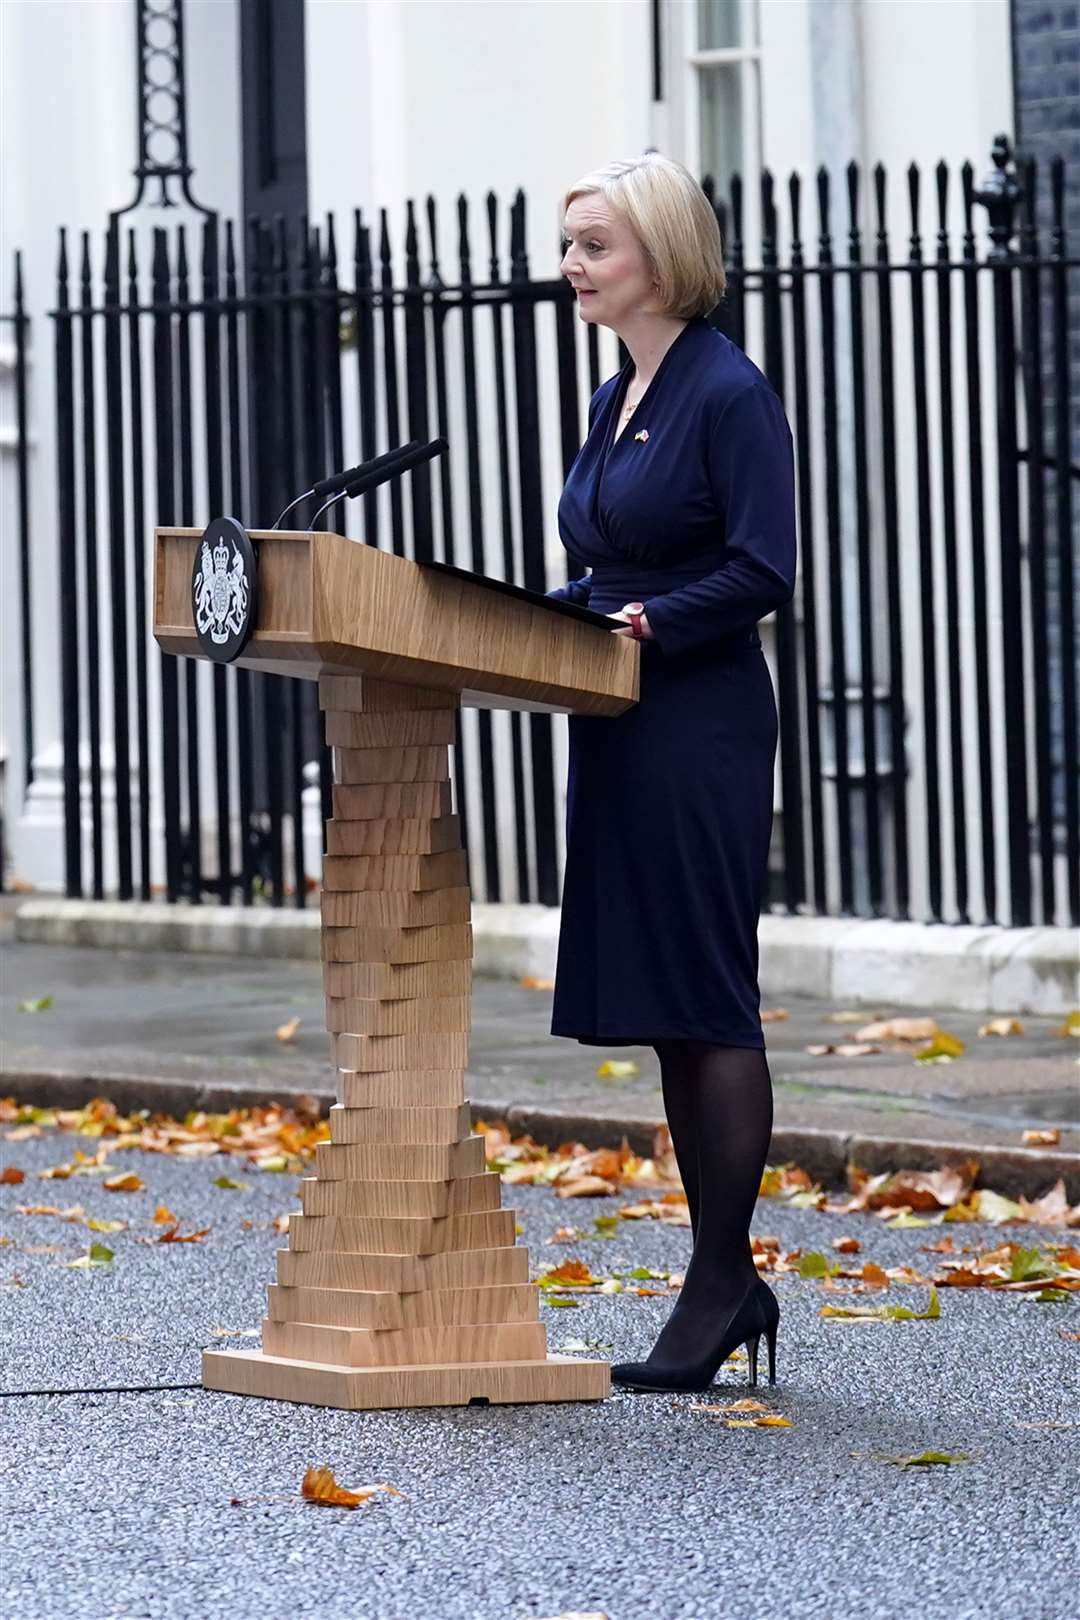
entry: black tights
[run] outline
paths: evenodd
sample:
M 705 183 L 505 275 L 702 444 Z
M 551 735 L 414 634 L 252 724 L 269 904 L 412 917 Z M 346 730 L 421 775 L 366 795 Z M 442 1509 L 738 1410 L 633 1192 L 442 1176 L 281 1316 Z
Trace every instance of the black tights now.
M 660 1061 L 663 1096 L 674 1149 L 688 1199 L 694 1237 L 693 1252 L 680 1296 L 646 1363 L 651 1367 L 677 1366 L 697 1359 L 712 1340 L 718 1340 L 755 1273 L 749 1238 L 749 1228 L 771 1137 L 773 1110 L 770 1073 L 764 1049 L 723 1046 L 699 1040 L 675 1039 L 653 1043 Z

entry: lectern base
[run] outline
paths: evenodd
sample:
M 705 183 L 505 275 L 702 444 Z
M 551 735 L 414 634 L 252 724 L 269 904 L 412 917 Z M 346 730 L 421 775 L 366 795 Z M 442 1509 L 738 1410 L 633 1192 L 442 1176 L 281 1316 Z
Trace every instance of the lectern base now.
M 206 1350 L 203 1354 L 203 1384 L 207 1389 L 349 1410 L 468 1405 L 477 1400 L 492 1404 L 603 1400 L 610 1394 L 610 1363 L 552 1354 L 542 1361 L 516 1361 L 382 1367 L 345 1367 L 266 1355 L 261 1351 Z

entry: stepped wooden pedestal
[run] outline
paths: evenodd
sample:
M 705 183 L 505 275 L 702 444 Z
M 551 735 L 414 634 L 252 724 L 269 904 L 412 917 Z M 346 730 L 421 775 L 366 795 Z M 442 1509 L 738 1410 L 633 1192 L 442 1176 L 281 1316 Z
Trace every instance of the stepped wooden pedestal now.
M 610 1390 L 609 1363 L 549 1353 L 526 1248 L 515 1244 L 515 1210 L 502 1207 L 500 1177 L 486 1170 L 483 1137 L 473 1134 L 464 1086 L 471 1012 L 471 906 L 458 817 L 452 814 L 448 754 L 460 705 L 617 714 L 637 698 L 637 648 L 601 630 L 447 577 L 429 575 L 407 560 L 329 534 L 260 534 L 258 630 L 238 661 L 247 667 L 317 678 L 334 768 L 333 806 L 323 870 L 321 950 L 327 1026 L 338 1083 L 329 1142 L 321 1144 L 278 1259 L 259 1351 L 204 1351 L 203 1385 L 218 1390 L 350 1409 L 603 1399 Z M 158 530 L 154 632 L 164 650 L 200 656 L 187 597 L 198 530 Z
M 528 1281 L 528 1251 L 515 1243 L 515 1210 L 501 1207 L 499 1176 L 486 1170 L 483 1139 L 472 1132 L 464 1085 L 471 1011 L 470 899 L 457 817 L 451 815 L 448 746 L 455 737 L 457 694 L 352 677 L 323 676 L 318 686 L 334 763 L 334 802 L 323 869 L 323 981 L 339 1101 L 331 1109 L 331 1141 L 317 1147 L 315 1174 L 301 1182 L 302 1213 L 290 1216 L 287 1249 L 280 1252 L 259 1351 L 204 1351 L 202 1380 L 208 1388 L 353 1409 L 433 1405 L 599 1399 L 609 1392 L 608 1363 L 548 1354 L 536 1287 Z

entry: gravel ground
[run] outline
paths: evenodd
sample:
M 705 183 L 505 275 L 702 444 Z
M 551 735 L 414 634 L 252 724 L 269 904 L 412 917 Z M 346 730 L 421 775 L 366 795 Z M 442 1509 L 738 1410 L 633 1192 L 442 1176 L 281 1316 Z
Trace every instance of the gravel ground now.
M 792 1428 L 734 1430 L 693 1404 L 746 1394 L 744 1371 L 731 1362 L 706 1397 L 614 1392 L 606 1402 L 346 1413 L 201 1391 L 199 1352 L 207 1343 L 254 1345 L 236 1330 L 258 1328 L 280 1236 L 269 1223 L 297 1203 L 295 1177 L 252 1172 L 222 1158 L 196 1161 L 120 1152 L 111 1162 L 144 1176 L 146 1192 L 109 1195 L 95 1176 L 40 1181 L 33 1172 L 97 1145 L 65 1133 L 4 1145 L 2 1159 L 27 1171 L 25 1183 L 0 1188 L 6 1246 L 0 1247 L 6 1610 L 27 1620 L 320 1616 L 322 1620 L 517 1620 L 591 1610 L 617 1620 L 757 1620 L 762 1617 L 893 1620 L 902 1615 L 1060 1620 L 1074 1614 L 1080 1552 L 1075 1501 L 1080 1439 L 1080 1305 L 945 1289 L 940 1321 L 861 1325 L 822 1319 L 820 1284 L 780 1278 L 779 1386 L 758 1393 Z M 535 1267 L 552 1257 L 579 1256 L 601 1273 L 641 1264 L 683 1270 L 691 1233 L 649 1221 L 620 1224 L 615 1238 L 549 1245 L 556 1226 L 591 1222 L 633 1198 L 558 1200 L 548 1190 L 505 1187 Z M 611 1361 L 646 1356 L 672 1299 L 595 1295 L 566 1310 L 542 1303 L 551 1349 L 581 1338 Z M 754 1228 L 790 1247 L 825 1250 L 840 1232 L 863 1239 L 863 1259 L 929 1267 L 919 1247 L 940 1232 L 886 1230 L 872 1217 L 834 1217 L 762 1201 Z M 312 1508 L 298 1494 L 305 1467 L 321 1463 L 350 1485 L 389 1480 L 403 1492 L 351 1511 Z M 111 1236 L 13 1208 L 35 1203 L 82 1204 L 89 1215 L 130 1220 L 130 1230 Z M 140 1244 L 158 1202 L 210 1236 L 192 1245 Z M 929 1448 L 970 1454 L 962 1466 L 900 1469 L 880 1458 Z M 1035 1228 L 952 1228 L 965 1243 L 1051 1239 Z M 87 1271 L 62 1268 L 97 1238 L 115 1250 L 113 1263 Z M 887 1299 L 923 1307 L 927 1290 L 893 1286 Z M 214 1187 L 222 1172 L 246 1184 L 244 1193 Z

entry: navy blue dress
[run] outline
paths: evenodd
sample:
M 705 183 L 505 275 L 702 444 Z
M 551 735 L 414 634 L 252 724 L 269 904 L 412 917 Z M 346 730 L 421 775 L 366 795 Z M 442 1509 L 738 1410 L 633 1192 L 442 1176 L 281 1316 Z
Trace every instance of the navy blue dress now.
M 609 613 L 640 599 L 656 638 L 640 642 L 640 700 L 616 717 L 568 716 L 569 742 L 565 870 L 551 1032 L 590 1045 L 630 1045 L 677 1037 L 762 1049 L 757 933 L 767 871 L 778 720 L 774 692 L 756 623 L 793 595 L 796 563 L 793 445 L 782 403 L 762 373 L 738 347 L 701 317 L 690 320 L 670 345 L 624 430 L 613 440 L 633 362 L 600 386 L 590 401 L 588 436 L 570 470 L 558 507 L 560 535 L 573 560 L 592 572 L 548 593 Z

